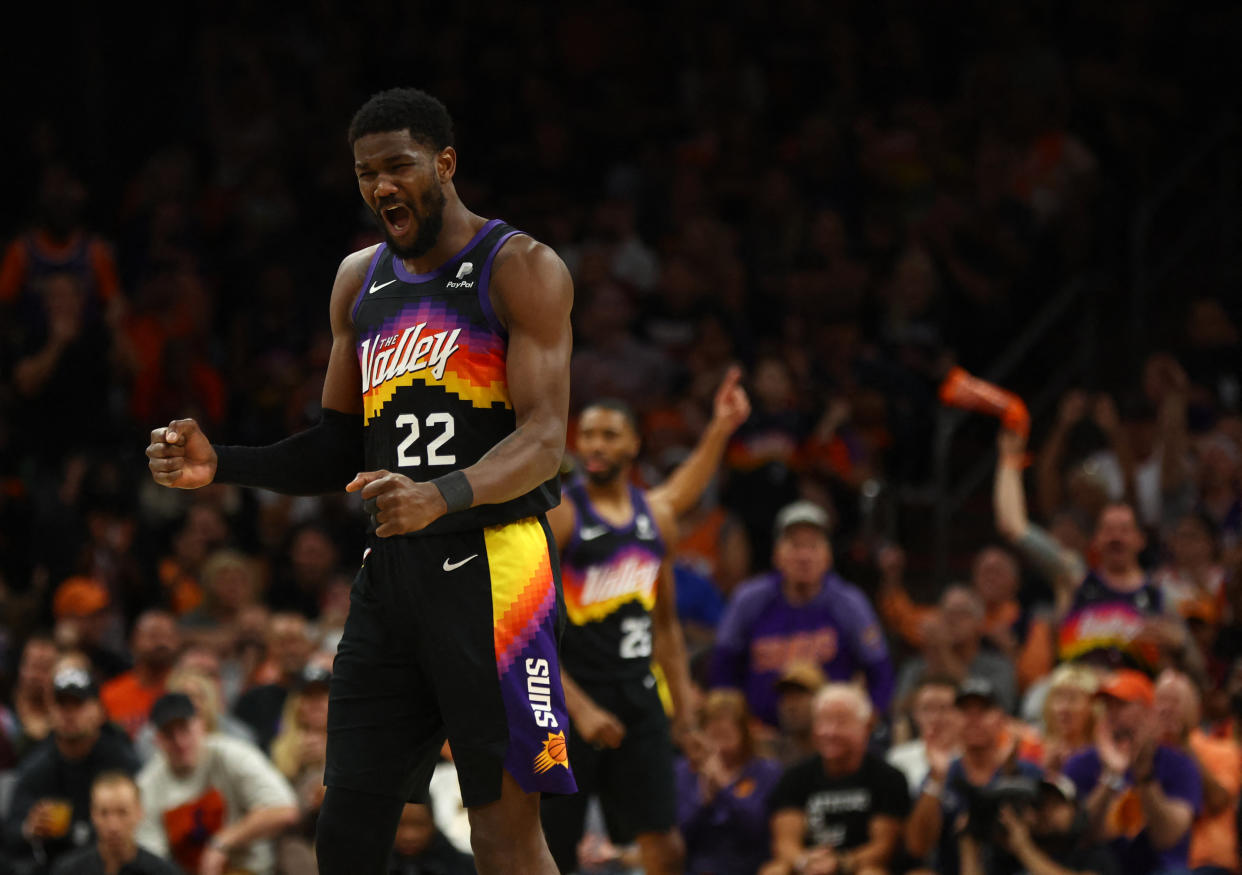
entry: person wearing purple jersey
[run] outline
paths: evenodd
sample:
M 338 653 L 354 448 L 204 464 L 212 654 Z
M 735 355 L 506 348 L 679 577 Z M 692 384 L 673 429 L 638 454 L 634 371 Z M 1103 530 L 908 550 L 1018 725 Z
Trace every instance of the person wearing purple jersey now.
M 664 674 L 672 700 L 676 735 L 690 729 L 689 679 L 683 637 L 676 613 L 676 594 L 669 548 L 676 540 L 676 517 L 694 505 L 718 465 L 731 434 L 749 414 L 749 401 L 738 383 L 740 372 L 731 368 L 716 394 L 712 420 L 697 447 L 666 483 L 648 492 L 630 483 L 630 472 L 641 445 L 635 415 L 622 401 L 600 400 L 583 409 L 578 421 L 577 447 L 586 476 L 567 486 L 561 504 L 548 513 L 549 524 L 559 548 L 568 624 L 561 644 L 562 682 L 572 723 L 568 739 L 580 793 L 543 800 L 542 823 L 554 858 L 563 872 L 575 872 L 589 796 L 598 795 L 613 843 L 638 842 L 644 870 L 651 874 L 681 872 L 682 842 L 676 830 L 674 767 L 670 728 L 652 670 L 653 658 Z
M 558 566 L 544 512 L 556 504 L 569 408 L 572 281 L 555 251 L 503 222 L 473 214 L 458 196 L 452 119 L 441 101 L 415 88 L 396 88 L 374 95 L 356 113 L 347 132 L 358 191 L 386 238 L 343 259 L 329 300 L 332 345 L 322 394 L 323 418 L 317 425 L 269 447 L 213 446 L 194 420 L 177 420 L 150 433 L 149 467 L 158 484 L 189 489 L 220 481 L 300 495 L 358 491 L 371 516 L 366 552 L 355 582 L 330 685 L 324 799 L 317 824 L 317 864 L 324 875 L 384 872 L 406 800 L 424 798 L 445 737 L 451 743 L 479 873 L 551 873 L 556 870 L 539 826 L 539 795 L 575 791 L 563 727 L 568 721 L 558 666 L 557 639 L 563 618 Z
M 894 676 L 887 645 L 873 609 L 862 592 L 833 572 L 828 514 L 812 502 L 798 501 L 783 508 L 776 517 L 773 571 L 741 585 L 731 599 L 719 629 L 710 667 L 711 686 L 742 689 L 754 714 L 771 726 L 777 725 L 777 681 L 791 661 L 810 661 L 820 666 L 830 680 L 848 680 L 863 674 L 872 703 L 879 714 L 886 710 L 893 693 Z
M 1061 661 L 1081 661 L 1111 669 L 1128 668 L 1153 674 L 1166 664 L 1179 665 L 1191 674 L 1200 675 L 1203 669 L 1201 656 L 1194 646 L 1185 623 L 1164 604 L 1163 593 L 1139 562 L 1146 540 L 1133 507 L 1123 502 L 1108 504 L 1098 516 L 1091 548 L 1099 559 L 1072 591 L 1058 596 L 1065 607 L 1059 622 L 1059 654 Z

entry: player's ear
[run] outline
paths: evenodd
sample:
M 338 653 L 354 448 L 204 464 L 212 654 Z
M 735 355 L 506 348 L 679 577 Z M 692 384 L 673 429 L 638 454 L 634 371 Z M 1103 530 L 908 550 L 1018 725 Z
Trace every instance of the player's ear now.
M 440 151 L 436 157 L 436 168 L 438 180 L 442 184 L 446 184 L 451 181 L 455 174 L 456 166 L 456 153 L 454 147 L 450 146 Z

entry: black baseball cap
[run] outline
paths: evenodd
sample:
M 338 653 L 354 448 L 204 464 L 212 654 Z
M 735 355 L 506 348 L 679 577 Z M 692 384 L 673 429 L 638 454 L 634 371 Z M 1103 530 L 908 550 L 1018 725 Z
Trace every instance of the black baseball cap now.
M 149 716 L 149 722 L 159 730 L 163 730 L 168 724 L 178 720 L 185 720 L 196 715 L 197 711 L 192 701 L 187 694 L 177 692 L 170 692 L 160 697 L 152 706 Z
M 984 677 L 975 677 L 969 677 L 962 681 L 957 690 L 955 704 L 959 706 L 968 700 L 973 699 L 981 700 L 989 705 L 999 706 L 999 699 L 993 684 Z
M 66 666 L 57 671 L 53 679 L 53 693 L 56 698 L 65 697 L 74 698 L 80 701 L 86 701 L 98 698 L 98 689 L 90 673 L 85 669 L 75 666 Z

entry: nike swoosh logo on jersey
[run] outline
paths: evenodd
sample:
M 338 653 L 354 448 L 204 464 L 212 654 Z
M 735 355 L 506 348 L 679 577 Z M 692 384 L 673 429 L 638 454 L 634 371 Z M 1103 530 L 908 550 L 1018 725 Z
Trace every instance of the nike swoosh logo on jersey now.
M 451 572 L 461 567 L 476 558 L 477 558 L 478 554 L 474 554 L 466 558 L 457 562 L 452 562 L 447 558 L 445 559 L 442 567 L 445 572 Z
M 394 283 L 398 280 L 394 279 L 381 284 L 373 283 L 370 288 L 368 294 L 372 294 L 376 291 Z
M 580 530 L 579 535 L 580 539 L 586 541 L 593 540 L 604 535 L 608 532 L 608 527 L 601 525 L 590 527 L 584 527 Z

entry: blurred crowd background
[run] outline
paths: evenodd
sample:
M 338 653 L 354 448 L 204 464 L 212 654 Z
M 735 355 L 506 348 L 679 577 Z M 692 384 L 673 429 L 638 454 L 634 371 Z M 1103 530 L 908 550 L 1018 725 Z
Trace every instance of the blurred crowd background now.
M 269 753 L 312 818 L 325 719 L 311 695 L 339 637 L 364 536 L 359 507 L 344 495 L 296 499 L 214 485 L 189 495 L 153 485 L 142 454 L 150 428 L 193 415 L 216 442 L 266 444 L 315 421 L 330 338 L 326 304 L 341 257 L 381 238 L 357 193 L 344 134 L 351 113 L 376 89 L 412 83 L 442 98 L 456 121 L 461 198 L 477 213 L 503 218 L 556 248 L 575 276 L 573 406 L 607 395 L 631 402 L 643 422 L 642 478 L 654 485 L 683 459 L 710 417 L 712 394 L 730 362 L 743 363 L 754 412 L 734 437 L 718 480 L 684 522 L 677 577 L 696 678 L 707 689 L 718 626 L 742 582 L 772 566 L 777 510 L 804 499 L 828 512 L 834 571 L 860 588 L 882 621 L 896 694 L 881 705 L 872 746 L 885 747 L 927 730 L 910 719 L 912 695 L 926 674 L 963 682 L 981 665 L 1031 759 L 1046 770 L 1042 696 L 1066 646 L 1058 627 L 1076 590 L 1057 575 L 1098 565 L 1120 543 L 1166 604 L 1129 661 L 1153 677 L 1170 668 L 1192 678 L 1203 708 L 1193 727 L 1232 746 L 1242 687 L 1242 364 L 1237 96 L 1242 15 L 1232 2 L 939 3 L 675 0 L 665 4 L 357 4 L 165 5 L 137 27 L 99 6 L 53 23 L 57 41 L 17 44 L 5 62 L 10 159 L 0 174 L 0 235 L 0 532 L 0 765 L 13 781 L 57 722 L 56 670 L 84 667 L 102 687 L 104 708 L 145 760 L 155 754 L 147 712 L 175 675 L 182 691 L 207 678 L 198 710 Z M 1005 434 L 997 454 L 994 418 L 945 409 L 937 392 L 955 365 L 995 381 L 1027 400 L 1031 435 Z M 7 849 L 19 860 L 37 855 L 10 805 Z M 758 734 L 769 752 L 798 750 L 778 722 Z M 1121 534 L 1100 535 L 1096 520 L 1128 501 Z M 1052 542 L 1041 554 L 1026 538 L 1036 523 Z M 789 647 L 787 660 L 806 683 L 805 652 Z M 1221 865 L 1237 869 L 1237 826 Z M 594 845 L 588 862 L 619 866 Z M 1240 772 L 1224 810 L 1235 811 Z

